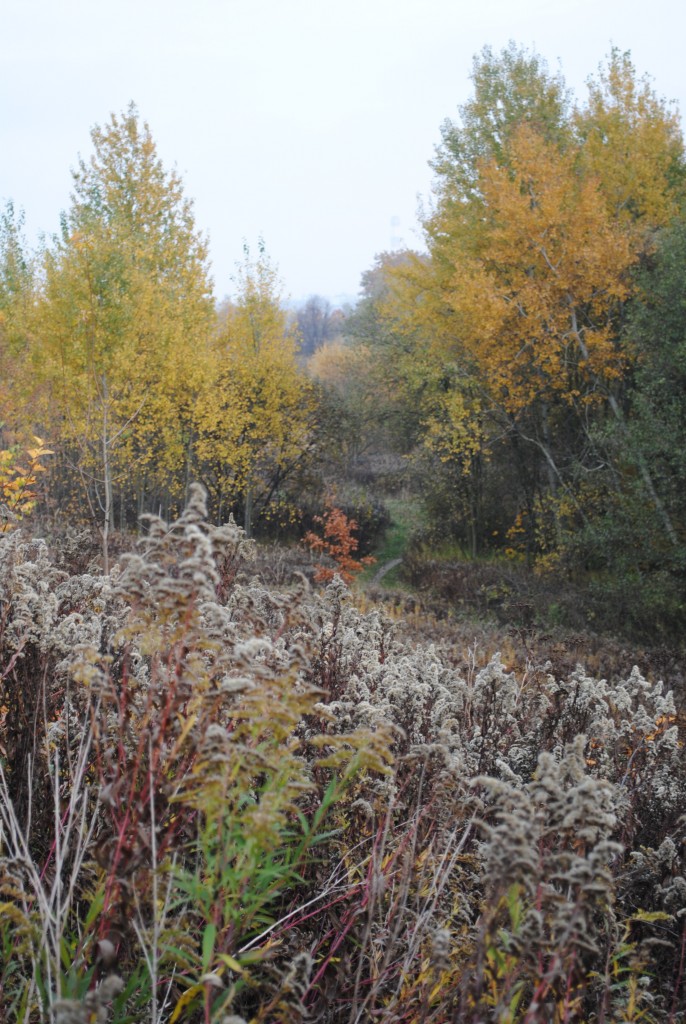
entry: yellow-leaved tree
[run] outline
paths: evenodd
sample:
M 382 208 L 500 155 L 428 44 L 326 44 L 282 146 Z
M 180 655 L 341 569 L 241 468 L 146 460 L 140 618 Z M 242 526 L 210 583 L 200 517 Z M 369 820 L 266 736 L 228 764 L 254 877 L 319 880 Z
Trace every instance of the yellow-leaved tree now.
M 610 214 L 634 235 L 634 245 L 645 246 L 655 228 L 666 225 L 678 215 L 684 196 L 685 181 L 684 143 L 678 110 L 656 94 L 647 76 L 638 77 L 629 53 L 614 48 L 605 64 L 600 66 L 597 76 L 588 81 L 589 94 L 586 104 L 574 112 L 574 130 L 581 146 L 581 157 L 585 173 L 597 177 Z
M 621 375 L 625 359 L 616 343 L 615 317 L 618 305 L 627 295 L 627 272 L 636 257 L 621 226 L 609 216 L 598 182 L 579 173 L 577 155 L 573 148 L 562 151 L 524 123 L 511 136 L 507 166 L 493 160 L 480 164 L 482 218 L 456 263 L 444 297 L 456 316 L 460 343 L 477 362 L 493 398 L 512 415 L 540 400 L 557 397 L 569 404 L 597 401 L 600 387 Z
M 247 535 L 251 535 L 254 517 L 274 505 L 286 480 L 297 471 L 309 453 L 313 440 L 314 388 L 297 363 L 298 336 L 282 304 L 278 277 L 261 244 L 258 259 L 252 262 L 248 250 L 237 278 L 237 295 L 226 311 L 226 318 L 212 344 L 194 414 L 195 433 L 194 452 L 198 475 L 210 491 L 218 519 L 231 509 L 241 510 Z
M 23 216 L 9 201 L 0 214 L 0 448 L 6 449 L 16 444 L 26 445 L 33 436 L 33 416 L 35 399 L 40 386 L 31 365 L 30 352 L 30 327 L 36 292 L 34 262 L 23 236 Z
M 588 105 L 573 109 L 562 78 L 551 75 L 542 59 L 512 45 L 497 56 L 488 48 L 474 61 L 474 98 L 461 108 L 459 121 L 446 123 L 434 166 L 437 173 L 434 205 L 425 222 L 429 259 L 397 264 L 392 305 L 405 318 L 405 337 L 422 339 L 416 353 L 428 352 L 445 369 L 445 416 L 428 424 L 428 438 L 444 461 L 453 458 L 444 425 L 451 424 L 457 470 L 464 473 L 465 461 L 460 439 L 482 438 L 482 453 L 509 446 L 518 477 L 513 512 L 527 520 L 527 552 L 540 551 L 542 508 L 554 525 L 544 547 L 556 544 L 562 518 L 586 517 L 582 495 L 595 468 L 607 461 L 594 426 L 607 412 L 619 422 L 632 359 L 623 342 L 625 307 L 633 292 L 633 268 L 651 246 L 651 232 L 673 214 L 683 197 L 684 169 L 683 144 L 674 115 L 636 75 L 628 57 L 613 53 L 598 82 L 591 82 Z M 666 535 L 674 542 L 674 532 L 646 467 L 641 468 L 647 495 L 661 515 Z
M 94 152 L 88 161 L 81 159 L 73 175 L 74 185 L 70 210 L 63 217 L 61 231 L 44 253 L 44 288 L 35 316 L 35 364 L 48 387 L 44 429 L 58 446 L 62 468 L 78 473 L 89 508 L 102 533 L 104 565 L 108 565 L 108 536 L 113 524 L 117 495 L 124 519 L 127 504 L 135 500 L 139 512 L 179 490 L 190 455 L 193 397 L 200 379 L 214 316 L 206 243 L 195 227 L 191 202 L 185 198 L 178 174 L 165 171 L 148 127 L 132 104 L 126 113 L 91 131 Z

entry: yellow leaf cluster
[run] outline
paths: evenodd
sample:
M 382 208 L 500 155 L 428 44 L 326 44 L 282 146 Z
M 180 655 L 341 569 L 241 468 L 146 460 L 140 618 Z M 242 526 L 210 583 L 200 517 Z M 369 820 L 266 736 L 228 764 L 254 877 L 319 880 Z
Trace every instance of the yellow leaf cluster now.
M 581 155 L 586 172 L 598 177 L 609 214 L 629 229 L 635 226 L 641 232 L 667 224 L 679 211 L 679 194 L 673 187 L 685 154 L 678 111 L 657 97 L 647 78 L 638 79 L 629 55 L 614 48 L 606 65 L 600 69 L 597 79 L 589 82 L 589 99 L 585 108 L 575 113 L 576 127 L 582 141 Z
M 29 459 L 26 469 L 17 462 L 19 456 L 17 452 L 9 449 L 0 450 L 0 504 L 3 513 L 0 519 L 0 532 L 7 532 L 16 521 L 31 513 L 35 507 L 36 501 L 35 487 L 39 473 L 46 471 L 40 460 L 55 453 L 47 447 L 42 439 L 35 436 L 36 447 L 26 450 Z
M 286 468 L 306 447 L 311 424 L 314 396 L 312 385 L 297 364 L 297 339 L 279 299 L 276 276 L 265 256 L 254 265 L 246 263 L 240 282 L 240 292 L 236 303 L 229 308 L 224 327 L 209 348 L 193 411 L 195 430 L 194 452 L 198 460 L 212 466 L 218 488 L 227 496 L 241 495 L 258 482 L 263 466 Z
M 455 267 L 446 297 L 456 318 L 460 342 L 488 380 L 492 394 L 511 413 L 529 405 L 541 395 L 558 395 L 572 402 L 582 397 L 593 401 L 599 382 L 609 380 L 623 373 L 624 357 L 614 342 L 613 315 L 627 293 L 626 274 L 635 257 L 625 233 L 610 218 L 596 180 L 580 176 L 575 152 L 561 152 L 526 124 L 514 133 L 508 167 L 489 162 L 481 167 L 481 184 L 485 213 L 478 254 L 464 256 Z

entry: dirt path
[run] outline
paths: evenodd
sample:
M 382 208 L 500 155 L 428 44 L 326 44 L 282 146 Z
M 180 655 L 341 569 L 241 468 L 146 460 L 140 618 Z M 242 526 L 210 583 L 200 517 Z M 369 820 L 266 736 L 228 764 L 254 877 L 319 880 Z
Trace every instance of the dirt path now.
M 375 584 L 379 583 L 383 578 L 397 566 L 401 564 L 403 560 L 402 558 L 395 558 L 385 563 L 377 570 L 372 579 L 372 583 Z

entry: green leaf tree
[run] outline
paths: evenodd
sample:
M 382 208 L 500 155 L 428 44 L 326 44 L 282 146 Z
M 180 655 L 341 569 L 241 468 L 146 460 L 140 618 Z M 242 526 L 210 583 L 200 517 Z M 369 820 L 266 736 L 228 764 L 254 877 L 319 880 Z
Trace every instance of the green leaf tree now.
M 686 219 L 681 217 L 659 233 L 656 250 L 637 274 L 638 293 L 629 313 L 628 343 L 632 351 L 634 365 L 625 426 L 606 424 L 601 441 L 611 455 L 612 474 L 605 472 L 596 486 L 598 511 L 586 528 L 574 538 L 567 558 L 571 564 L 589 564 L 594 570 L 598 592 L 605 605 L 615 610 L 616 624 L 653 639 L 658 635 L 676 634 L 681 628 L 686 596 Z M 647 465 L 663 508 L 673 526 L 673 540 L 666 539 L 655 503 L 647 501 L 642 469 Z

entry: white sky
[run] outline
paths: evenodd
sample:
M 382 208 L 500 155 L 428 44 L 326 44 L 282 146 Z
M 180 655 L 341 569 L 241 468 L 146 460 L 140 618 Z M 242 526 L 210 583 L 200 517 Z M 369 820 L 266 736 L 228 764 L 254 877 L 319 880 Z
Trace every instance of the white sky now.
M 152 132 L 165 165 L 180 170 L 200 228 L 209 235 L 216 293 L 220 297 L 232 291 L 232 277 L 245 240 L 255 251 L 261 235 L 291 297 L 355 295 L 375 255 L 399 241 L 419 248 L 418 198 L 429 196 L 432 176 L 428 163 L 440 138 L 440 126 L 469 97 L 472 56 L 488 43 L 499 51 L 511 39 L 545 56 L 552 71 L 559 67 L 578 96 L 613 44 L 631 53 L 638 72 L 651 74 L 658 94 L 686 109 L 685 0 L 234 0 L 0 0 L 0 199 L 25 210 L 28 240 L 57 231 L 60 211 L 69 206 L 72 167 L 90 152 L 90 129 L 134 100 Z

